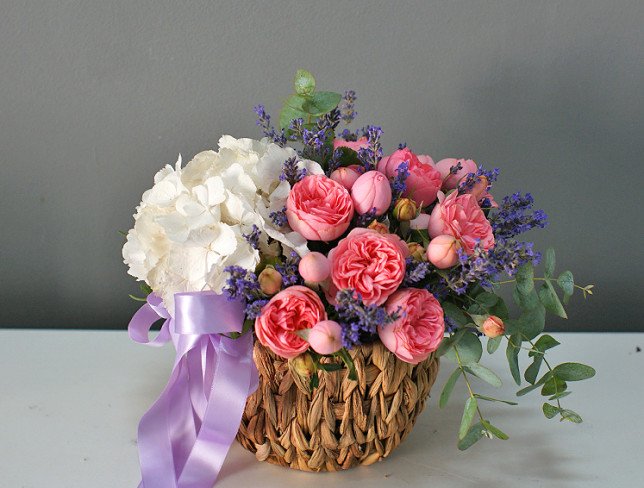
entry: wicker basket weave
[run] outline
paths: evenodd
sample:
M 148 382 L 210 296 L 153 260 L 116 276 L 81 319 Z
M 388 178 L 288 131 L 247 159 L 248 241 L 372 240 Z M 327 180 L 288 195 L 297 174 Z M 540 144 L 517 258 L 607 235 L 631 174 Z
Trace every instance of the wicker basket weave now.
M 409 433 L 424 406 L 439 369 L 439 360 L 431 356 L 416 366 L 400 361 L 378 341 L 351 350 L 358 375 L 358 381 L 348 380 L 346 370 L 319 373 L 319 387 L 310 393 L 307 380 L 294 371 L 292 363 L 277 356 L 256 341 L 253 355 L 259 372 L 259 388 L 248 400 L 237 437 L 240 443 L 260 460 L 305 471 L 333 471 L 350 468 L 357 465 L 368 465 L 387 457 Z

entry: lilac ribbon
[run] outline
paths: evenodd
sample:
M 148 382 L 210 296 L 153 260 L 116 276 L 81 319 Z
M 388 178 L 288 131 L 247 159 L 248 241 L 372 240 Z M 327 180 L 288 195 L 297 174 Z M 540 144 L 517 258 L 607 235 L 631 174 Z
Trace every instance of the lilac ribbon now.
M 247 397 L 258 387 L 258 373 L 252 358 L 253 338 L 249 332 L 234 340 L 221 334 L 242 331 L 244 313 L 242 304 L 211 292 L 175 293 L 175 315 L 173 319 L 156 294 L 149 295 L 147 302 L 133 316 L 128 327 L 130 339 L 156 348 L 173 339 L 177 350 L 174 366 L 167 385 L 157 400 L 141 419 L 138 431 L 138 442 L 142 479 L 139 488 L 212 488 L 238 430 Z M 156 338 L 149 340 L 148 335 L 151 326 L 160 319 L 165 320 Z

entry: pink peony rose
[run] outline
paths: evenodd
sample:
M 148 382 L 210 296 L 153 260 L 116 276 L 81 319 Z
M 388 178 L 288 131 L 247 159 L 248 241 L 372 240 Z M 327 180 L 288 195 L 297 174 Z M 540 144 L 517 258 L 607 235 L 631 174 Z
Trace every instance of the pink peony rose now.
M 330 263 L 327 257 L 318 252 L 311 252 L 302 257 L 299 263 L 298 268 L 299 273 L 305 281 L 317 283 L 325 280 L 329 277 L 331 269 Z
M 340 184 L 323 175 L 309 175 L 294 185 L 288 196 L 286 214 L 290 227 L 308 240 L 330 241 L 337 238 L 347 230 L 354 213 L 353 203 L 347 190 Z
M 435 167 L 440 173 L 443 179 L 442 188 L 446 190 L 454 189 L 457 187 L 460 180 L 470 173 L 476 173 L 478 170 L 477 164 L 472 160 L 451 158 L 447 158 L 438 162 Z M 452 175 L 449 174 L 451 167 L 455 166 L 460 162 L 462 168 Z
M 382 173 L 378 171 L 370 171 L 361 175 L 354 183 L 351 190 L 351 195 L 356 211 L 361 215 L 366 213 L 375 208 L 375 215 L 380 216 L 386 212 L 392 200 L 392 193 L 390 184 L 386 176 Z
M 425 289 L 407 288 L 398 291 L 389 297 L 385 306 L 388 313 L 398 313 L 401 318 L 390 324 L 378 327 L 378 334 L 383 344 L 401 360 L 413 364 L 417 364 L 427 358 L 431 353 L 437 349 L 443 338 L 445 330 L 444 321 L 444 313 L 439 303 L 431 293 Z
M 380 305 L 400 286 L 405 274 L 405 257 L 410 255 L 409 250 L 406 245 L 399 237 L 392 234 L 384 235 L 372 230 L 363 228 L 356 228 L 340 241 L 336 247 L 330 251 L 329 256 L 331 263 L 331 275 L 332 285 L 331 290 L 336 291 L 350 288 L 360 294 L 365 304 L 375 304 Z
M 355 168 L 349 167 L 340 167 L 331 173 L 330 178 L 335 181 L 339 183 L 348 190 L 352 190 L 351 189 L 357 179 L 359 178 L 360 174 Z
M 318 295 L 309 288 L 302 286 L 292 286 L 283 290 L 273 297 L 262 309 L 255 322 L 255 329 L 256 335 L 261 344 L 269 348 L 276 354 L 285 358 L 294 358 L 308 349 L 309 344 L 294 332 L 304 329 L 310 329 L 319 322 L 327 318 L 324 306 Z
M 308 341 L 312 349 L 317 353 L 325 355 L 332 354 L 338 351 L 342 348 L 342 342 L 341 338 L 342 332 L 341 326 L 337 322 L 330 320 L 326 320 L 317 323 L 308 333 Z
M 434 202 L 442 184 L 442 176 L 434 167 L 432 158 L 426 155 L 416 155 L 407 148 L 403 148 L 396 151 L 389 156 L 383 157 L 378 165 L 378 169 L 389 177 L 392 178 L 396 176 L 396 170 L 401 163 L 406 162 L 408 163 L 409 176 L 406 180 L 406 189 L 404 196 L 412 199 L 416 202 L 424 207 L 429 205 Z
M 341 147 L 345 147 L 353 150 L 357 152 L 361 149 L 368 147 L 369 143 L 367 137 L 362 137 L 355 141 L 348 141 L 341 138 L 336 138 L 333 142 L 333 146 L 334 150 Z
M 430 241 L 427 250 L 427 259 L 439 269 L 444 269 L 454 266 L 458 261 L 458 255 L 457 250 L 460 246 L 454 236 L 450 235 L 440 235 Z
M 439 197 L 439 201 L 431 213 L 428 229 L 430 237 L 435 238 L 440 235 L 446 234 L 454 236 L 461 244 L 466 253 L 471 254 L 474 250 L 478 240 L 482 249 L 487 250 L 493 248 L 495 243 L 491 225 L 483 213 L 476 200 L 471 194 L 458 195 L 456 190 L 446 197 L 441 193 Z

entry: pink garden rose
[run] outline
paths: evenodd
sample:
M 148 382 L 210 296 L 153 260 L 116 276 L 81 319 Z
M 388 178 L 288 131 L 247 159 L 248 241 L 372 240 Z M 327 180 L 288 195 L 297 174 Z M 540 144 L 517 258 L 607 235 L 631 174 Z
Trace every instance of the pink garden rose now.
M 295 332 L 299 330 L 310 329 L 319 322 L 327 318 L 324 306 L 318 295 L 307 287 L 298 285 L 284 289 L 272 298 L 262 309 L 255 322 L 255 332 L 260 343 L 278 355 L 285 358 L 293 358 L 306 351 L 309 346 L 308 342 L 299 337 Z
M 391 178 L 395 177 L 398 166 L 404 162 L 408 162 L 409 175 L 406 181 L 406 189 L 404 196 L 410 198 L 423 207 L 427 206 L 434 202 L 442 184 L 442 177 L 439 171 L 434 167 L 432 158 L 426 155 L 416 155 L 407 148 L 403 148 L 396 151 L 390 155 L 382 158 L 378 165 L 378 170 L 384 173 Z
M 355 209 L 361 215 L 375 209 L 375 215 L 379 216 L 385 213 L 388 209 L 392 200 L 392 193 L 390 184 L 386 176 L 382 173 L 378 171 L 368 171 L 360 176 L 352 186 L 351 193 Z
M 447 198 L 441 193 L 439 197 L 439 201 L 431 213 L 428 229 L 430 237 L 434 238 L 444 234 L 454 236 L 461 244 L 466 253 L 472 254 L 479 240 L 482 249 L 487 250 L 493 248 L 495 243 L 491 226 L 473 195 L 469 194 L 458 195 L 458 191 L 453 191 Z
M 341 138 L 336 138 L 333 142 L 333 146 L 334 150 L 341 147 L 345 147 L 353 150 L 357 152 L 361 149 L 368 147 L 369 143 L 367 137 L 362 137 L 354 141 L 348 141 Z
M 350 288 L 360 294 L 364 303 L 381 305 L 401 284 L 405 274 L 405 257 L 410 255 L 406 245 L 398 236 L 391 234 L 381 234 L 373 230 L 362 228 L 356 228 L 340 241 L 336 247 L 330 251 L 332 290 L 337 291 Z
M 445 330 L 444 321 L 444 313 L 439 303 L 431 293 L 425 289 L 407 288 L 398 291 L 389 297 L 385 306 L 388 313 L 398 313 L 400 317 L 393 323 L 378 327 L 378 334 L 383 344 L 401 360 L 413 364 L 417 364 L 427 358 L 431 353 L 437 349 L 443 338 Z
M 354 213 L 354 207 L 350 194 L 342 185 L 323 175 L 309 175 L 294 185 L 289 194 L 286 206 L 286 214 L 290 227 L 308 240 L 331 241 L 337 238 L 347 230 Z
M 438 162 L 435 167 L 440 173 L 443 179 L 442 188 L 446 190 L 455 189 L 462 178 L 463 178 L 470 173 L 476 173 L 478 169 L 477 164 L 472 160 L 451 158 L 447 158 Z M 459 162 L 462 168 L 452 175 L 449 174 L 452 167 L 456 166 Z

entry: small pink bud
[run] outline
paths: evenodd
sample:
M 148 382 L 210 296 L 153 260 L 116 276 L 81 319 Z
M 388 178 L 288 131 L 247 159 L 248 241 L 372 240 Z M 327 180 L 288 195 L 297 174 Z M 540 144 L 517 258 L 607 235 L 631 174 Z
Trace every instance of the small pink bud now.
M 410 221 L 410 228 L 416 230 L 427 230 L 429 225 L 430 215 L 422 213 L 417 216 L 417 217 Z
M 258 280 L 261 291 L 267 295 L 273 295 L 280 291 L 282 287 L 282 277 L 280 273 L 272 267 L 266 267 L 258 276 Z
M 355 182 L 359 178 L 360 174 L 354 169 L 349 167 L 340 167 L 331 173 L 330 178 L 344 186 L 347 190 L 351 190 Z
M 494 338 L 504 334 L 505 330 L 504 324 L 502 320 L 498 317 L 491 314 L 484 322 L 481 327 L 481 331 L 489 338 Z
M 440 269 L 448 268 L 455 265 L 458 260 L 458 255 L 457 251 L 459 244 L 457 240 L 451 235 L 440 235 L 431 240 L 427 248 L 427 258 L 435 266 Z
M 333 354 L 342 348 L 341 334 L 342 332 L 341 326 L 336 322 L 331 320 L 326 320 L 317 323 L 314 327 L 309 330 L 308 337 L 308 341 L 313 350 L 320 354 Z
M 298 268 L 300 274 L 305 281 L 317 283 L 324 281 L 329 277 L 331 270 L 331 266 L 327 257 L 318 252 L 310 252 L 303 257 L 300 261 Z
M 382 173 L 378 171 L 368 171 L 360 176 L 352 186 L 351 193 L 355 209 L 361 215 L 366 213 L 375 208 L 375 215 L 379 216 L 385 213 L 391 204 L 392 196 L 391 188 L 388 178 Z

